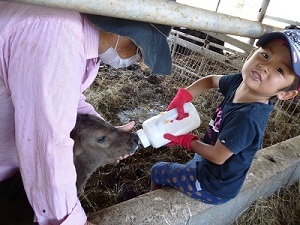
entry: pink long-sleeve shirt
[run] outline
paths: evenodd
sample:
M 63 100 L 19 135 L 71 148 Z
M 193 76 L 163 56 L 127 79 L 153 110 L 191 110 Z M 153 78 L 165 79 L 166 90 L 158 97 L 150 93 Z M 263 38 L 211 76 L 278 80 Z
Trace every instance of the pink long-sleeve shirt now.
M 20 169 L 25 189 L 29 200 L 35 212 L 35 220 L 40 224 L 46 224 L 83 225 L 87 220 L 76 193 L 76 174 L 73 162 L 73 141 L 70 137 L 70 132 L 75 125 L 77 112 L 97 114 L 92 106 L 85 102 L 85 98 L 82 93 L 93 81 L 97 74 L 99 66 L 98 57 L 99 31 L 80 13 L 71 11 L 5 2 L 0 1 L 0 181 L 8 178 Z

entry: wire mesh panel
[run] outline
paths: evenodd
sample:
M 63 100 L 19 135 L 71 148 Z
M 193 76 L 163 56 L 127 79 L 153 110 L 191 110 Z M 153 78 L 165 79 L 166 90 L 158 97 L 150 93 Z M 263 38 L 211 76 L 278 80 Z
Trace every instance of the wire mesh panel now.
M 224 46 L 210 42 L 204 39 L 190 35 L 185 34 L 173 29 L 169 37 L 169 42 L 171 46 L 173 62 L 173 73 L 176 77 L 176 79 L 187 85 L 201 77 L 211 74 L 227 74 L 239 72 L 242 66 L 242 61 L 244 58 L 244 54 L 240 52 L 240 55 L 236 53 L 229 56 L 227 52 L 222 52 L 225 48 Z M 209 49 L 212 44 L 214 51 Z
M 296 98 L 292 100 L 280 101 L 278 100 L 275 104 L 275 108 L 270 118 L 265 135 L 265 146 L 272 145 L 283 141 L 290 138 L 300 135 L 300 130 L 299 126 L 300 122 L 300 111 L 299 98 Z

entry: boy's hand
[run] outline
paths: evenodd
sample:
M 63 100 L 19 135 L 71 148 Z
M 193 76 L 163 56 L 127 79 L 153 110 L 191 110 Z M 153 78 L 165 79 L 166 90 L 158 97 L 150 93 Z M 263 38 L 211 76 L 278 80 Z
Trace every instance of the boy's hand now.
M 190 143 L 192 140 L 196 140 L 200 139 L 196 136 L 191 134 L 187 134 L 183 135 L 175 136 L 171 134 L 166 134 L 165 133 L 164 138 L 172 141 L 166 145 L 169 146 L 175 146 L 173 145 L 181 146 L 189 150 L 190 150 Z
M 169 105 L 167 109 L 168 110 L 172 110 L 170 109 L 176 108 L 178 112 L 178 116 L 177 119 L 180 120 L 188 116 L 189 115 L 185 115 L 183 106 L 186 102 L 190 102 L 193 100 L 193 96 L 191 95 L 189 91 L 185 90 L 184 88 L 180 88 L 175 96 Z

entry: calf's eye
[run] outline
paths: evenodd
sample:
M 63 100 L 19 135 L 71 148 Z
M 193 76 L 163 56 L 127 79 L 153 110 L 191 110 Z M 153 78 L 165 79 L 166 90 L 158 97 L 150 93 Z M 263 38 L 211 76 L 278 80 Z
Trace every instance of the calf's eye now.
M 97 142 L 102 143 L 105 141 L 106 137 L 104 136 L 100 136 L 102 137 L 97 138 Z

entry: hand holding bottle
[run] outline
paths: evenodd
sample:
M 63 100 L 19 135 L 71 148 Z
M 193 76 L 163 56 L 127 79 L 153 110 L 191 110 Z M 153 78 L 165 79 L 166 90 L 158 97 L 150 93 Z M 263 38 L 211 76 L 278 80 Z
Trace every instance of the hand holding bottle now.
M 188 116 L 184 111 L 183 105 L 188 102 L 190 102 L 193 100 L 193 96 L 190 93 L 190 92 L 183 88 L 180 88 L 175 96 L 169 105 L 167 109 L 168 110 L 172 110 L 170 109 L 176 108 L 178 112 L 178 116 L 177 119 L 180 120 Z
M 173 145 L 181 146 L 189 150 L 190 150 L 190 142 L 193 140 L 199 140 L 199 139 L 196 135 L 188 134 L 181 135 L 177 136 L 175 136 L 171 134 L 166 134 L 165 133 L 164 138 L 172 141 L 166 145 L 169 146 L 175 146 Z
M 188 102 L 184 104 L 184 112 L 189 116 L 181 120 L 177 120 L 178 115 L 178 111 L 174 108 L 168 111 L 159 114 L 148 119 L 142 123 L 142 129 L 139 129 L 137 132 L 139 139 L 144 147 L 145 148 L 151 145 L 155 148 L 158 148 L 170 142 L 168 139 L 164 138 L 164 134 L 168 134 L 179 135 L 186 134 L 199 127 L 201 122 L 199 115 L 196 109 L 192 103 Z

